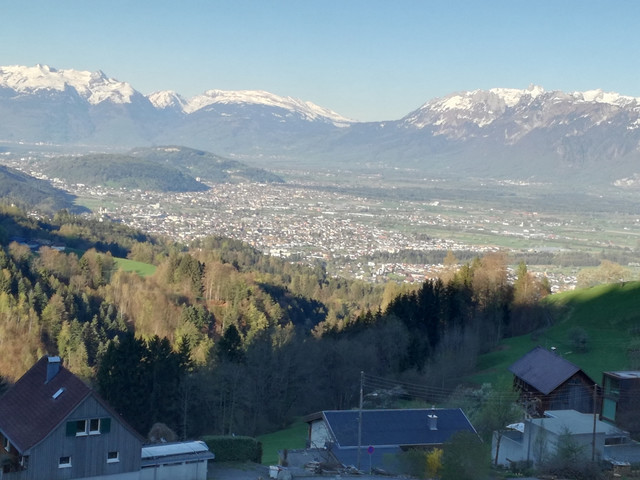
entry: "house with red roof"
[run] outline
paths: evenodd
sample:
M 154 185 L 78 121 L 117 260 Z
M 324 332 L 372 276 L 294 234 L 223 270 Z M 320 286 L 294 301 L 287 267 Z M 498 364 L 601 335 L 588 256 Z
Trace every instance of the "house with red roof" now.
M 134 480 L 140 479 L 143 438 L 134 430 L 79 378 L 62 366 L 60 357 L 55 356 L 44 356 L 28 371 L 0 399 L 0 440 L 1 480 L 43 480 L 99 478 Z

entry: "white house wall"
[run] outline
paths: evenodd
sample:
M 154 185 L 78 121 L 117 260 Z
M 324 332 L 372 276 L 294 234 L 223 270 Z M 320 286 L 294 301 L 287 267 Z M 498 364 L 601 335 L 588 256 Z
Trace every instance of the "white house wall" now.
M 140 478 L 140 480 L 174 480 L 178 479 L 183 480 L 206 480 L 207 476 L 207 460 L 184 463 L 179 464 L 163 465 L 142 468 Z
M 518 432 L 508 432 L 503 435 L 501 440 L 498 461 L 500 465 L 509 466 L 511 462 L 532 461 L 534 465 L 538 465 L 548 460 L 556 451 L 560 436 L 536 424 L 527 422 L 524 433 Z M 592 456 L 592 448 L 593 433 L 584 433 L 582 434 L 572 434 L 573 440 L 581 445 L 584 458 L 590 460 Z M 599 431 L 596 435 L 596 460 L 602 458 L 605 440 L 605 434 Z M 496 443 L 496 434 L 494 433 L 492 444 L 492 459 L 495 459 Z
M 323 448 L 327 442 L 331 439 L 328 429 L 324 420 L 317 420 L 312 422 L 311 421 L 310 442 L 310 448 Z
M 507 466 L 514 461 L 521 461 L 526 458 L 526 447 L 523 443 L 522 432 L 507 432 L 502 435 L 498 455 L 498 464 Z M 497 440 L 495 432 L 492 443 L 492 461 L 495 461 L 495 455 Z

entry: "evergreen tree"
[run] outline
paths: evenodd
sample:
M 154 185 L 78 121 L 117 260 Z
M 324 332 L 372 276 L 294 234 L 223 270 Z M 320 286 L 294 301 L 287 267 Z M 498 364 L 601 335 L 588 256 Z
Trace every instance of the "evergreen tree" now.
M 111 342 L 101 360 L 96 377 L 98 390 L 102 397 L 140 433 L 145 436 L 151 425 L 149 406 L 150 378 L 146 362 L 147 350 L 143 341 L 136 338 L 133 333 L 128 332 L 121 335 L 118 341 Z
M 223 337 L 221 337 L 216 346 L 216 355 L 219 361 L 223 362 L 238 363 L 242 363 L 245 357 L 243 347 L 242 339 L 237 328 L 232 323 L 225 331 Z

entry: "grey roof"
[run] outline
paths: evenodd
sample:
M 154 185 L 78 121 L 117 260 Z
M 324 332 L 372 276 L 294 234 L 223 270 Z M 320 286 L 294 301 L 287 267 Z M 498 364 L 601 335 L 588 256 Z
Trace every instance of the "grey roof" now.
M 550 393 L 582 369 L 556 354 L 542 347 L 538 346 L 526 354 L 510 366 L 509 369 L 513 374 L 541 392 L 546 395 Z
M 464 413 L 459 409 L 400 409 L 396 410 L 362 410 L 362 435 L 361 446 L 387 447 L 421 445 L 436 445 L 444 443 L 456 432 L 463 431 L 476 432 Z M 359 410 L 349 410 L 347 411 L 324 411 L 323 415 L 335 441 L 340 447 L 358 447 L 358 428 Z M 430 429 L 428 414 L 437 416 L 436 429 Z
M 612 371 L 604 372 L 604 375 L 607 375 L 620 378 L 623 379 L 636 379 L 640 378 L 640 371 L 635 370 L 633 371 Z
M 592 434 L 595 426 L 596 433 L 603 433 L 607 436 L 624 436 L 626 432 L 606 422 L 600 420 L 596 418 L 594 423 L 594 414 L 590 413 L 583 413 L 573 410 L 551 410 L 546 412 L 544 418 L 532 419 L 531 422 L 557 435 L 562 435 L 568 431 L 574 434 Z
M 189 441 L 187 442 L 179 442 L 171 443 L 146 445 L 142 447 L 141 455 L 142 457 L 142 466 L 151 466 L 163 464 L 180 463 L 187 461 L 194 461 L 211 460 L 215 458 L 214 454 L 210 452 L 206 443 L 202 441 Z

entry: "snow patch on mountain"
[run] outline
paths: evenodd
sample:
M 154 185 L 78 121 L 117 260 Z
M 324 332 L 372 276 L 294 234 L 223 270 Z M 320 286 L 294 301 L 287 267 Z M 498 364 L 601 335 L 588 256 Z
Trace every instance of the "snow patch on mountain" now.
M 162 110 L 172 108 L 178 109 L 183 112 L 187 103 L 187 102 L 182 96 L 171 90 L 167 90 L 165 91 L 161 91 L 155 92 L 147 96 L 148 99 L 152 104 L 155 107 Z
M 330 122 L 337 126 L 348 126 L 352 121 L 332 111 L 309 102 L 302 101 L 291 97 L 282 97 L 265 91 L 257 90 L 225 91 L 224 90 L 209 90 L 200 95 L 191 98 L 184 107 L 184 111 L 189 114 L 217 104 L 232 105 L 260 105 L 285 109 L 301 116 L 306 120 L 314 121 L 317 120 L 325 120 Z
M 608 104 L 621 107 L 626 107 L 638 103 L 640 99 L 634 97 L 626 96 L 613 92 L 605 92 L 601 89 L 596 89 L 583 92 L 573 92 L 572 96 L 578 101 Z
M 10 66 L 0 67 L 0 87 L 6 87 L 22 94 L 36 93 L 40 91 L 53 90 L 61 92 L 70 87 L 75 89 L 79 95 L 93 105 L 108 101 L 121 104 L 126 103 L 131 103 L 132 97 L 136 92 L 128 83 L 109 78 L 101 71 L 94 72 L 71 70 L 57 70 L 46 65 L 37 65 L 33 67 L 17 66 Z

